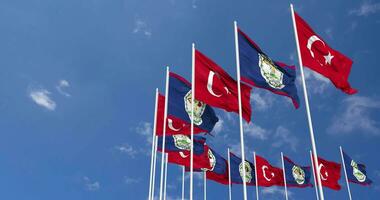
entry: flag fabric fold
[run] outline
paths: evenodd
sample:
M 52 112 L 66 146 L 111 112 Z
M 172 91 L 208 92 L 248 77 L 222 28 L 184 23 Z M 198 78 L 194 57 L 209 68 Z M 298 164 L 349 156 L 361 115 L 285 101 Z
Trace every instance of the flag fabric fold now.
M 284 156 L 284 164 L 286 180 L 287 187 L 299 187 L 301 188 L 311 186 L 309 187 L 313 187 L 310 181 L 311 179 L 311 166 L 303 167 L 296 164 L 291 160 L 288 157 Z
M 219 154 L 213 150 L 214 149 L 209 148 L 209 153 L 210 165 L 211 165 L 210 169 L 206 170 L 206 178 L 222 184 L 227 185 L 229 184 L 228 174 L 227 161 Z
M 276 94 L 285 96 L 289 97 L 292 101 L 295 108 L 299 108 L 299 99 L 295 82 L 296 80 L 296 72 L 294 66 L 289 66 L 281 62 L 272 61 L 270 57 L 265 54 L 256 43 L 252 40 L 242 31 L 238 28 L 238 38 L 239 52 L 241 75 L 241 80 L 255 87 L 266 89 Z
M 296 12 L 294 12 L 295 20 L 299 43 L 299 46 L 302 59 L 303 65 L 318 73 L 331 80 L 335 87 L 341 90 L 347 94 L 354 94 L 358 91 L 351 87 L 348 79 L 351 69 L 353 63 L 351 59 L 347 57 L 343 54 L 336 50 L 332 48 L 317 34 L 314 31 Z
M 270 165 L 268 161 L 262 157 L 256 155 L 256 166 L 257 172 L 258 186 L 270 187 L 271 186 L 284 186 L 283 170 L 280 168 L 274 167 Z
M 191 94 L 192 96 L 191 88 L 191 84 L 187 80 L 180 76 L 174 73 L 170 72 L 169 77 L 169 85 L 168 116 L 174 116 L 188 123 L 191 123 Z M 194 101 L 194 125 L 205 132 L 210 133 L 218 121 L 219 120 L 214 111 L 211 107 L 203 102 L 198 100 L 197 97 Z
M 195 50 L 195 95 L 197 99 L 211 106 L 217 107 L 225 110 L 231 112 L 239 113 L 238 94 L 237 82 L 226 72 L 212 60 L 197 50 Z M 249 123 L 251 119 L 251 113 L 250 96 L 251 88 L 243 83 L 241 85 L 241 92 L 242 108 L 243 118 Z
M 372 180 L 369 179 L 366 172 L 366 166 L 363 164 L 355 162 L 353 159 L 344 152 L 343 151 L 344 162 L 346 170 L 348 181 L 354 183 L 362 185 L 368 185 L 372 184 Z
M 231 182 L 235 184 L 243 184 L 243 171 L 241 170 L 245 170 L 246 171 L 246 175 L 244 179 L 247 185 L 255 185 L 255 170 L 254 166 L 251 162 L 247 161 L 244 162 L 244 164 L 242 164 L 242 159 L 230 152 L 230 166 Z

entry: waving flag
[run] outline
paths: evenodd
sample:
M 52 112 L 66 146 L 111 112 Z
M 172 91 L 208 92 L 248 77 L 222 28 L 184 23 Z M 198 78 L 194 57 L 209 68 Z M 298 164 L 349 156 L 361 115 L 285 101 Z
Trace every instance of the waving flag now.
M 370 180 L 367 176 L 366 169 L 365 165 L 357 163 L 349 156 L 344 152 L 343 151 L 344 162 L 346 170 L 348 181 L 354 183 L 364 185 L 368 185 L 372 184 L 372 180 Z
M 329 46 L 320 36 L 316 34 L 308 24 L 294 11 L 295 16 L 296 30 L 298 34 L 299 45 L 300 51 L 302 58 L 303 65 L 322 75 L 331 80 L 332 83 L 338 88 L 344 92 L 348 94 L 354 94 L 358 91 L 352 88 L 349 83 L 348 79 L 351 69 L 352 64 L 352 60 Z
M 239 113 L 238 94 L 237 83 L 232 77 L 213 61 L 201 53 L 200 51 L 196 50 L 195 53 L 195 74 L 196 72 L 195 81 L 195 95 L 197 99 L 211 106 L 217 107 L 225 110 L 231 112 Z M 241 84 L 242 110 L 243 116 L 246 121 L 250 122 L 251 118 L 251 114 L 250 95 L 251 88 L 244 84 Z
M 166 136 L 165 141 L 165 152 L 168 153 L 168 162 L 177 164 L 189 167 L 190 165 L 190 160 L 191 140 L 189 136 L 180 134 L 178 135 Z M 210 169 L 209 150 L 208 146 L 205 143 L 205 138 L 197 136 L 195 136 L 194 141 L 194 161 L 193 159 L 194 168 L 201 168 Z M 158 151 L 162 151 L 162 137 L 158 137 Z
M 287 157 L 284 156 L 284 165 L 285 169 L 286 181 L 288 187 L 308 187 L 308 186 L 312 187 L 312 184 L 310 183 L 311 173 L 311 168 L 310 166 L 306 167 L 302 167 L 296 164 Z
M 322 186 L 327 187 L 334 190 L 340 190 L 341 188 L 341 186 L 339 184 L 339 180 L 341 176 L 341 172 L 340 174 L 341 168 L 341 164 L 330 161 L 325 160 L 319 157 L 318 158 L 318 168 L 320 173 L 321 183 L 322 181 Z M 316 172 L 317 172 L 317 170 L 313 170 Z M 318 175 L 314 176 L 317 177 L 317 176 Z M 313 161 L 314 163 L 314 158 Z
M 276 94 L 287 96 L 292 99 L 293 104 L 297 109 L 299 106 L 299 98 L 297 93 L 297 89 L 295 83 L 296 77 L 295 66 L 289 66 L 283 63 L 277 62 L 272 61 L 260 48 L 260 47 L 243 32 L 239 28 L 238 33 L 239 55 L 240 60 L 241 76 L 243 81 L 253 86 L 266 89 L 271 91 Z
M 206 178 L 222 184 L 228 185 L 229 181 L 228 178 L 228 174 L 227 161 L 221 156 L 213 150 L 210 147 L 209 149 L 209 156 L 211 167 L 206 173 Z
M 261 157 L 256 155 L 256 165 L 258 182 L 258 186 L 262 186 L 267 187 L 278 185 L 276 186 L 284 186 L 283 170 L 279 168 L 271 166 L 268 161 Z
M 169 112 L 167 118 L 166 127 L 166 131 L 165 135 L 167 136 L 177 134 L 183 134 L 190 135 L 191 131 L 191 125 L 190 123 L 185 121 Z M 161 136 L 163 136 L 163 124 L 164 118 L 165 100 L 165 96 L 159 94 L 157 114 L 156 133 L 156 135 Z M 195 134 L 203 132 L 208 132 L 204 130 L 203 130 L 196 126 L 194 126 L 194 132 Z
M 169 76 L 169 90 L 168 113 L 170 116 L 174 116 L 188 123 L 191 123 L 191 84 L 182 77 L 176 74 L 171 72 Z M 196 99 L 194 101 L 194 124 L 202 130 L 206 132 L 211 132 L 215 125 L 219 121 L 213 109 L 208 105 Z
M 242 163 L 242 159 L 238 157 L 232 153 L 230 153 L 230 167 L 231 173 L 230 171 L 231 177 L 231 182 L 237 184 L 243 184 L 243 171 L 241 170 L 245 170 L 246 172 L 245 181 L 247 185 L 255 185 L 255 169 L 253 164 L 247 161 L 246 160 L 243 165 Z

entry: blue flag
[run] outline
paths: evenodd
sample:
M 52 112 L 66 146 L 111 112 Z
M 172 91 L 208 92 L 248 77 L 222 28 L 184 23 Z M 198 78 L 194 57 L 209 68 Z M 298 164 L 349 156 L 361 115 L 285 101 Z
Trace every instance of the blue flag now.
M 179 134 L 175 135 L 167 136 L 165 138 L 165 152 L 175 152 L 190 151 L 191 149 L 191 140 L 190 136 L 186 135 Z M 196 155 L 200 155 L 204 153 L 204 147 L 206 139 L 206 138 L 199 136 L 194 136 L 194 144 L 193 142 L 194 148 L 194 154 Z M 161 136 L 162 137 L 158 137 L 158 145 L 157 147 L 159 151 L 162 151 L 162 143 L 163 137 Z
M 310 166 L 304 167 L 302 167 L 296 164 L 288 158 L 284 156 L 284 166 L 285 170 L 286 182 L 288 187 L 308 187 L 308 186 L 312 187 L 312 184 L 310 183 L 311 173 L 311 168 Z
M 239 54 L 240 62 L 241 76 L 243 81 L 255 87 L 263 88 L 271 91 L 276 94 L 287 96 L 292 99 L 293 104 L 297 109 L 299 106 L 299 98 L 297 93 L 297 89 L 295 84 L 296 76 L 295 66 L 289 66 L 285 64 L 278 62 L 274 62 L 261 50 L 259 46 L 255 43 L 243 32 L 239 28 L 238 33 Z
M 168 115 L 172 115 L 177 117 L 191 124 L 191 84 L 186 80 L 182 77 L 174 73 L 170 73 L 169 82 L 169 88 Z M 210 106 L 202 102 L 195 99 L 194 104 L 195 104 L 194 115 L 194 125 L 204 131 L 210 133 L 218 121 L 219 120 L 214 111 Z
M 348 181 L 354 183 L 364 185 L 369 185 L 373 182 L 367 177 L 366 169 L 365 165 L 356 163 L 354 160 L 345 153 L 343 151 L 344 162 L 346 170 Z
M 209 155 L 208 155 L 210 160 L 211 168 L 212 169 L 208 170 L 206 175 L 208 180 L 209 179 L 215 181 L 219 183 L 227 185 L 228 183 L 228 174 L 227 161 L 220 155 L 210 148 L 209 149 Z
M 230 171 L 231 177 L 231 182 L 237 184 L 243 184 L 243 167 L 243 165 L 245 170 L 246 174 L 245 179 L 247 185 L 255 185 L 255 170 L 254 165 L 250 162 L 246 161 L 245 160 L 244 165 L 242 163 L 242 159 L 238 157 L 232 153 L 230 153 L 230 167 L 231 173 Z

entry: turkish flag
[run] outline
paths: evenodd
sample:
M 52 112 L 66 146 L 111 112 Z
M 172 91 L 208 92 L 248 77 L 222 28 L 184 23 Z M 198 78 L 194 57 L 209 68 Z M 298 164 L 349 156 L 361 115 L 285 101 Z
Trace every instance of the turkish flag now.
M 171 151 L 173 152 L 167 152 L 168 154 L 168 162 L 180 165 L 187 167 L 190 167 L 190 151 L 185 151 L 177 152 Z M 209 169 L 211 168 L 210 161 L 208 156 L 208 152 L 209 148 L 207 145 L 204 145 L 204 153 L 199 155 L 193 154 L 193 168 L 196 169 Z
M 239 113 L 238 95 L 238 91 L 237 82 L 226 72 L 219 66 L 214 62 L 199 51 L 195 49 L 195 98 L 211 106 L 217 107 L 225 110 L 229 112 L 234 112 Z M 241 83 L 241 94 L 242 108 L 243 118 L 249 123 L 251 119 L 251 113 L 250 96 L 251 88 L 245 84 Z
M 167 118 L 166 127 L 166 132 L 165 134 L 166 136 L 178 134 L 190 135 L 191 133 L 191 124 L 177 117 L 168 114 Z M 163 136 L 164 113 L 165 107 L 165 96 L 159 94 L 157 106 L 157 111 L 156 115 L 157 119 L 156 124 L 156 135 L 159 136 Z M 203 132 L 207 132 L 194 125 L 194 134 L 200 133 Z
M 348 79 L 351 69 L 352 64 L 352 60 L 329 46 L 320 36 L 316 34 L 308 24 L 294 11 L 296 25 L 296 29 L 298 36 L 300 51 L 302 58 L 303 65 L 315 71 L 329 79 L 330 79 L 333 84 L 344 92 L 348 94 L 354 94 L 358 91 L 351 87 Z
M 322 186 L 327 187 L 334 190 L 340 190 L 341 188 L 341 186 L 339 184 L 339 180 L 341 176 L 341 172 L 340 174 L 341 168 L 341 164 L 330 161 L 325 160 L 319 157 L 318 158 L 318 170 L 320 171 L 320 175 Z M 313 171 L 317 172 L 317 170 L 315 170 Z M 313 158 L 313 162 L 314 164 L 314 160 Z M 317 175 L 314 176 L 317 177 Z
M 258 186 L 270 187 L 275 185 L 280 186 L 284 186 L 284 179 L 283 170 L 279 168 L 271 166 L 269 163 L 266 159 L 256 155 L 256 168 L 257 174 Z

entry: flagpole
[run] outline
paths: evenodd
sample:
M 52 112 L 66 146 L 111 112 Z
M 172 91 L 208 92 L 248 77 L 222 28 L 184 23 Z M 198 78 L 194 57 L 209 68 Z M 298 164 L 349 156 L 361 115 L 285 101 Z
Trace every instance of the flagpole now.
M 192 43 L 192 83 L 191 92 L 192 96 L 191 101 L 191 132 L 190 159 L 190 200 L 193 200 L 193 152 L 194 128 L 194 109 L 195 91 L 195 45 L 196 44 Z
M 167 182 L 167 173 L 168 159 L 168 153 L 164 153 L 166 154 L 165 157 L 165 171 L 164 186 L 164 200 L 166 200 L 166 196 Z
M 318 189 L 317 190 L 318 185 L 317 187 L 317 182 L 315 174 L 314 162 L 313 161 L 312 151 L 310 149 L 310 156 L 312 167 L 313 176 L 314 182 L 314 186 L 316 194 L 317 200 L 319 200 Z
M 182 200 L 184 200 L 184 196 L 185 188 L 184 190 L 185 178 L 185 166 L 182 166 Z
M 282 167 L 283 169 L 284 178 L 285 194 L 286 200 L 288 200 L 287 184 L 286 174 L 285 170 L 284 161 L 283 152 L 281 152 Z
M 153 171 L 152 183 L 152 187 L 151 200 L 153 200 L 154 199 L 155 185 L 156 168 L 157 154 L 158 137 L 159 136 L 155 136 L 155 142 L 154 151 L 155 149 L 154 153 L 155 151 L 154 156 Z
M 241 97 L 241 93 L 240 74 L 240 63 L 239 54 L 238 35 L 237 23 L 238 22 L 234 21 L 235 45 L 236 60 L 237 78 L 238 94 L 239 114 L 240 137 L 241 143 L 241 150 L 242 162 L 244 165 L 245 159 L 245 152 L 244 143 L 243 126 L 242 107 Z M 243 172 L 243 192 L 244 200 L 247 200 L 247 190 L 245 178 L 246 176 L 246 170 L 242 170 Z
M 232 195 L 231 180 L 231 174 L 230 159 L 230 150 L 228 147 L 228 175 L 229 191 L 229 200 L 232 200 Z
M 153 125 L 152 142 L 151 160 L 150 172 L 149 187 L 149 195 L 148 199 L 151 199 L 152 193 L 152 188 L 153 170 L 153 166 L 155 150 L 154 151 L 155 144 L 156 126 L 157 113 L 158 97 L 158 88 L 156 88 L 155 101 L 154 119 Z
M 348 178 L 346 170 L 345 161 L 344 159 L 342 147 L 340 145 L 339 149 L 340 147 L 340 152 L 342 161 L 343 167 L 344 170 L 346 183 L 349 196 L 349 199 L 352 200 L 352 198 L 350 188 L 349 181 L 348 183 Z
M 255 173 L 255 178 L 256 192 L 256 200 L 259 200 L 259 196 L 258 183 L 257 171 L 256 160 L 256 152 L 254 151 L 253 153 L 254 157 L 254 161 Z
M 203 172 L 204 178 L 203 176 L 204 180 L 204 200 L 208 199 L 207 198 L 207 182 L 206 175 L 206 171 Z
M 165 159 L 164 161 L 165 155 L 165 151 L 166 127 L 167 115 L 168 103 L 168 99 L 169 81 L 169 66 L 167 66 L 166 72 L 166 76 L 165 93 L 165 106 L 164 111 L 163 130 L 163 135 L 162 144 L 161 163 L 161 167 L 160 186 L 160 191 L 159 200 L 163 200 L 163 184 L 164 178 L 164 165 Z
M 318 161 L 317 151 L 314 134 L 311 115 L 309 105 L 308 95 L 306 85 L 303 68 L 301 53 L 299 43 L 298 36 L 295 19 L 293 4 L 290 4 L 292 15 L 293 25 L 295 37 L 297 48 L 299 62 L 302 82 L 305 102 L 307 114 L 309 128 L 312 146 L 313 158 L 315 163 L 317 167 L 316 172 L 317 170 L 317 175 L 318 187 L 320 195 L 321 200 L 324 200 L 324 198 L 322 186 L 320 176 Z

